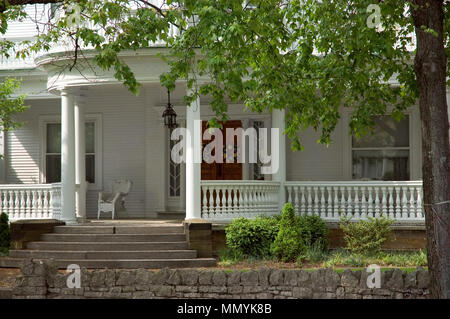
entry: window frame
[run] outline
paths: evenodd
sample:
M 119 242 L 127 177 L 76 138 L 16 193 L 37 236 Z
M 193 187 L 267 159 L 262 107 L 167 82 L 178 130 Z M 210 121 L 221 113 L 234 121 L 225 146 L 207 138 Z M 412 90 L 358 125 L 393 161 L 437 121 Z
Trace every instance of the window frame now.
M 167 129 L 167 133 L 168 141 L 166 145 L 168 146 L 167 149 L 167 155 L 168 157 L 166 161 L 167 167 L 167 196 L 169 200 L 178 200 L 181 198 L 182 188 L 182 164 L 180 163 L 174 163 L 171 159 L 171 143 L 175 144 L 179 142 L 180 141 L 172 141 L 170 138 L 172 130 L 173 129 Z M 171 165 L 178 166 L 179 168 L 179 186 L 178 184 L 179 194 L 177 195 L 171 195 L 171 175 L 170 168 L 171 170 Z
M 85 122 L 94 122 L 95 138 L 95 155 L 95 183 L 88 183 L 88 190 L 103 190 L 103 173 L 102 169 L 103 163 L 102 132 L 102 115 L 95 113 L 85 114 Z M 39 183 L 46 183 L 46 170 L 47 128 L 47 124 L 61 124 L 61 115 L 42 115 L 39 117 L 40 137 L 40 144 Z M 86 153 L 86 155 L 93 154 L 91 153 Z
M 412 135 L 413 116 L 412 112 L 405 112 L 404 115 L 408 117 L 408 139 L 409 143 L 407 147 L 395 147 L 390 146 L 382 147 L 353 147 L 353 137 L 350 133 L 348 138 L 349 148 L 349 157 L 348 173 L 350 180 L 361 180 L 353 178 L 353 151 L 363 151 L 367 150 L 371 151 L 407 150 L 408 152 L 408 162 L 409 180 L 413 180 L 413 168 L 414 170 L 413 161 L 413 151 L 412 153 L 413 145 L 413 133 Z M 350 115 L 349 112 L 346 117 L 347 121 L 347 128 Z M 391 112 L 387 113 L 380 116 L 391 116 Z M 378 180 L 383 181 L 382 178 Z

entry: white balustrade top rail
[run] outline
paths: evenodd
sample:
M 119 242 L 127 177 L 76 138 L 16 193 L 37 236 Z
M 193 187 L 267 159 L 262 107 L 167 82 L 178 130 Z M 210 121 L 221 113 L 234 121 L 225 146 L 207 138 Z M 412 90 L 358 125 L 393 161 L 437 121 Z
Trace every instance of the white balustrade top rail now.
M 312 182 L 286 182 L 287 201 L 292 203 L 298 214 L 317 215 L 328 221 L 339 221 L 342 216 L 355 220 L 385 216 L 394 219 L 399 223 L 423 223 L 424 219 L 422 201 L 423 196 L 422 181 L 317 181 Z
M 10 221 L 29 219 L 60 219 L 61 215 L 60 206 L 61 208 L 61 187 L 60 183 L 55 183 L 53 184 L 0 184 L 0 212 L 6 213 L 9 217 Z
M 280 184 L 279 182 L 265 181 L 221 180 L 223 181 L 201 181 L 202 197 L 202 218 L 207 220 L 222 221 L 229 221 L 235 218 L 242 217 L 251 218 L 263 215 L 272 215 L 278 213 L 278 195 Z

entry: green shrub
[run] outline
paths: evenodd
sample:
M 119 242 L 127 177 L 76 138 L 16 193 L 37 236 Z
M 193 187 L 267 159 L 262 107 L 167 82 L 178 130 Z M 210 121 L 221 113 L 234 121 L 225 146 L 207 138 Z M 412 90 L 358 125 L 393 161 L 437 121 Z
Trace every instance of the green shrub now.
M 264 258 L 270 256 L 270 245 L 274 240 L 278 232 L 278 223 L 276 219 L 268 217 L 259 217 L 254 219 L 238 218 L 233 220 L 225 229 L 226 235 L 226 243 L 229 248 L 234 251 L 235 254 L 240 254 L 246 257 L 251 257 Z
M 394 222 L 394 220 L 384 217 L 380 218 L 368 218 L 368 220 L 362 220 L 358 222 L 352 222 L 348 219 L 343 217 L 341 220 L 340 227 L 343 231 L 347 249 L 354 254 L 374 254 L 380 252 L 382 244 L 391 236 L 393 232 L 391 226 Z
M 4 213 L 0 213 L 0 252 L 6 253 L 9 249 L 10 245 L 10 232 L 8 215 Z
M 298 256 L 305 253 L 305 247 L 304 243 L 302 239 L 302 235 L 295 216 L 295 212 L 292 204 L 288 203 L 284 206 L 281 216 L 280 224 L 278 233 L 275 240 L 271 246 L 270 250 L 273 256 L 277 257 L 276 258 L 285 262 L 291 261 L 295 261 Z
M 301 234 L 304 244 L 308 247 L 316 246 L 313 249 L 318 250 L 319 249 L 323 251 L 327 250 L 328 246 L 328 228 L 326 223 L 320 216 L 315 215 L 311 216 L 301 216 L 297 217 L 297 222 L 300 229 Z

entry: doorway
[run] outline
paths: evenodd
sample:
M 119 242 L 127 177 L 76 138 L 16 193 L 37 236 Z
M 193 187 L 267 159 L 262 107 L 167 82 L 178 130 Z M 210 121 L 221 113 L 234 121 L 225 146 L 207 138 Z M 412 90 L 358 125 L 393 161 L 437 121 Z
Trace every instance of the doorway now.
M 211 163 L 206 163 L 203 159 L 201 166 L 201 180 L 242 180 L 242 163 L 237 163 L 237 150 L 242 146 L 238 144 L 238 140 L 237 136 L 234 136 L 234 159 L 233 163 L 226 163 L 225 156 L 228 145 L 226 143 L 226 128 L 232 128 L 234 129 L 243 127 L 240 120 L 230 120 L 225 123 L 222 123 L 222 129 L 216 128 L 222 131 L 223 141 L 223 152 L 224 156 L 223 163 L 219 163 L 215 162 Z M 203 133 L 208 129 L 207 125 L 207 121 L 202 121 L 202 149 L 213 140 L 203 140 Z

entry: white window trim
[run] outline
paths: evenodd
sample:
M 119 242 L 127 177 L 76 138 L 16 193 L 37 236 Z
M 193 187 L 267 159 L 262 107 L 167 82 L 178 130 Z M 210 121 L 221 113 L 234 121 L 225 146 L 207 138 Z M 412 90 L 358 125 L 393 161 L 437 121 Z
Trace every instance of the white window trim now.
M 409 180 L 416 180 L 421 179 L 421 152 L 420 117 L 417 105 L 415 105 L 404 111 L 404 114 L 408 116 L 409 122 L 409 166 L 410 176 Z M 351 110 L 347 108 L 342 111 L 343 131 L 342 129 L 343 138 L 342 136 L 343 144 L 343 176 L 345 180 L 353 180 L 352 175 L 352 153 L 353 149 L 352 144 L 352 137 L 349 133 L 349 125 Z M 390 116 L 392 110 L 388 110 L 385 114 Z
M 103 142 L 102 133 L 103 132 L 102 125 L 102 115 L 97 113 L 85 114 L 85 121 L 94 121 L 95 123 L 95 184 L 88 183 L 88 190 L 103 190 L 103 153 L 102 140 Z M 61 123 L 61 115 L 41 115 L 39 118 L 40 159 L 39 168 L 39 183 L 46 183 L 46 167 L 45 163 L 46 149 L 46 133 L 47 135 L 46 125 L 50 123 Z

